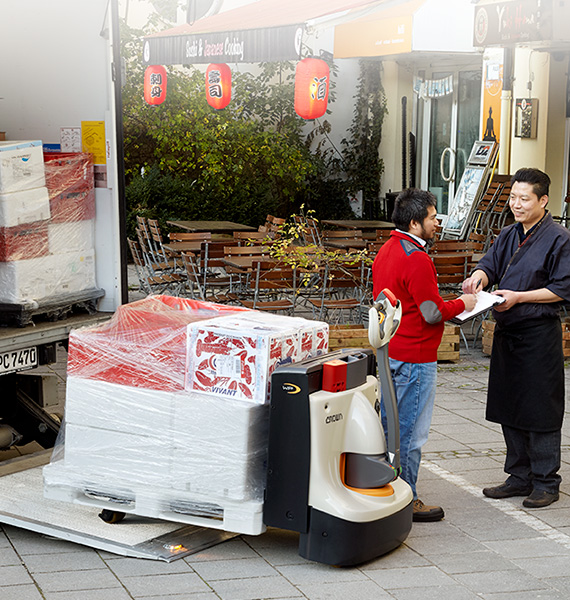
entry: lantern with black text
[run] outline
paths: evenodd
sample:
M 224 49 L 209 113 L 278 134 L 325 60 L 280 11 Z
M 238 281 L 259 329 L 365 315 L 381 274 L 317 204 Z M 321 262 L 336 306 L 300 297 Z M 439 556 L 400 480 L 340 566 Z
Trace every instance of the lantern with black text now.
M 165 100 L 167 87 L 167 73 L 165 67 L 156 65 L 147 67 L 144 77 L 144 98 L 147 103 L 151 105 L 159 105 Z
M 321 116 L 326 112 L 329 92 L 330 70 L 326 62 L 320 59 L 310 58 L 305 58 L 297 64 L 295 79 L 295 86 L 294 107 L 297 114 L 304 119 L 310 120 Z
M 206 97 L 209 105 L 216 109 L 223 109 L 228 105 L 231 99 L 231 88 L 232 84 L 231 71 L 227 64 L 211 64 L 207 67 L 206 74 Z

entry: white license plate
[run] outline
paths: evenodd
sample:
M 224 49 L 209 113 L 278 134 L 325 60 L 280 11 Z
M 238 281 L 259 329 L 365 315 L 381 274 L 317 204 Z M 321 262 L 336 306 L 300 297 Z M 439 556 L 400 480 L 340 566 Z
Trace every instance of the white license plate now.
M 36 346 L 31 348 L 24 349 L 8 352 L 0 353 L 0 374 L 4 374 L 32 368 L 38 366 L 38 354 Z

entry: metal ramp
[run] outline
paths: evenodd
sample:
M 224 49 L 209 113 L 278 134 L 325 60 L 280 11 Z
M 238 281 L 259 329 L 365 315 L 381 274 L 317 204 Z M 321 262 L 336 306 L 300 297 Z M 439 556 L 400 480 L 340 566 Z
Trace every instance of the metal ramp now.
M 240 534 L 195 526 L 129 515 L 119 524 L 107 524 L 97 517 L 97 509 L 84 506 L 51 500 L 44 498 L 42 469 L 49 461 L 51 450 L 0 463 L 0 522 L 46 535 L 124 556 L 157 560 L 169 562 L 200 551 L 235 537 Z

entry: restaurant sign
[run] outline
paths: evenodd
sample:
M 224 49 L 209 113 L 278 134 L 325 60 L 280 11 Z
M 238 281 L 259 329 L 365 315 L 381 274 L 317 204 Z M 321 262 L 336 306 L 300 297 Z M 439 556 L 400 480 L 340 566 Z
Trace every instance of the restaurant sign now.
M 303 32 L 303 24 L 261 29 L 240 30 L 221 32 L 188 34 L 158 35 L 145 38 L 143 49 L 143 64 L 173 65 L 178 64 L 237 63 L 248 63 L 274 61 L 296 60 L 300 58 Z
M 473 45 L 478 47 L 495 46 L 506 46 L 518 43 L 538 42 L 552 39 L 552 0 L 513 0 L 505 2 L 496 2 L 476 7 L 475 12 Z

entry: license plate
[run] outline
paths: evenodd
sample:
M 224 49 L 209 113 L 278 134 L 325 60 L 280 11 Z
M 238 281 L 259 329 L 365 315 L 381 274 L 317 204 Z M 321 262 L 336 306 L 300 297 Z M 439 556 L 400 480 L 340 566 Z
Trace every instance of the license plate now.
M 38 353 L 36 347 L 7 352 L 0 353 L 0 374 L 6 374 L 32 368 L 38 366 Z

